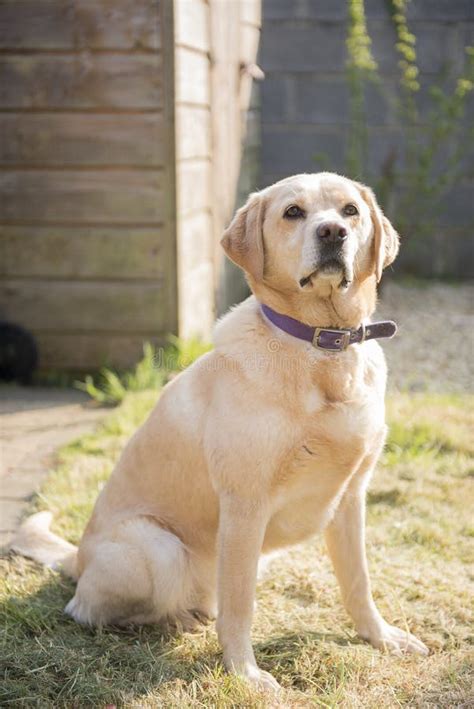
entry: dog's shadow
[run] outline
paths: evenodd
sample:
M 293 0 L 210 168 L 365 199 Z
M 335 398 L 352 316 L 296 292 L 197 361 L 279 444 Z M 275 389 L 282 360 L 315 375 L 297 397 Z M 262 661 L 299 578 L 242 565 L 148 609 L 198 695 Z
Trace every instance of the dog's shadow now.
M 315 664 L 313 668 L 315 676 L 319 674 L 319 662 L 325 662 L 331 651 L 331 644 L 349 648 L 355 645 L 366 645 L 366 643 L 357 636 L 351 637 L 341 634 L 307 630 L 299 632 L 289 632 L 274 636 L 264 641 L 253 644 L 258 665 L 280 679 L 285 676 L 285 686 L 290 682 L 293 689 L 304 691 L 307 685 L 307 680 L 301 677 L 297 670 L 299 659 L 309 652 L 314 647 Z M 324 670 L 321 674 L 325 674 Z
M 51 699 L 58 695 L 70 702 L 82 702 L 88 697 L 108 703 L 132 701 L 177 681 L 186 684 L 205 675 L 220 674 L 222 656 L 215 636 L 213 623 L 201 633 L 183 636 L 176 632 L 155 626 L 105 627 L 101 629 L 78 625 L 64 613 L 64 607 L 74 592 L 74 583 L 62 577 L 45 573 L 45 579 L 35 592 L 9 596 L 0 602 L 0 615 L 7 640 L 3 660 L 6 698 L 13 703 L 26 695 L 39 696 L 45 691 Z M 335 643 L 340 646 L 348 646 L 360 642 L 341 635 L 307 631 L 300 633 L 281 634 L 254 644 L 256 656 L 260 666 L 276 675 L 291 675 L 299 656 L 312 644 Z M 295 676 L 294 688 L 298 688 L 299 682 Z

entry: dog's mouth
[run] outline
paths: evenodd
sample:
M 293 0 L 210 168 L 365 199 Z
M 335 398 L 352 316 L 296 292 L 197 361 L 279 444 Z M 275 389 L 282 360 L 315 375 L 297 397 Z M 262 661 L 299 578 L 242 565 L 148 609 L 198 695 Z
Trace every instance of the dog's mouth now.
M 337 287 L 341 289 L 347 288 L 351 284 L 352 279 L 345 264 L 338 259 L 334 258 L 330 258 L 321 264 L 309 274 L 299 280 L 299 284 L 302 289 L 313 287 L 313 280 L 320 276 L 326 276 L 330 277 L 334 276 L 341 275 L 341 279 Z

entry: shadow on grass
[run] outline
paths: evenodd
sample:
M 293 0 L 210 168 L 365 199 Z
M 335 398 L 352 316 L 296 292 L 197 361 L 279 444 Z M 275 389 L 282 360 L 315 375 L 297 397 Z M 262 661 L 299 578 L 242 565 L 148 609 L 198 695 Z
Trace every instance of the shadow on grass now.
M 254 649 L 258 665 L 276 677 L 285 687 L 302 692 L 313 689 L 317 681 L 320 691 L 324 692 L 331 689 L 334 678 L 328 675 L 328 666 L 334 666 L 334 646 L 349 649 L 355 645 L 367 645 L 359 637 L 350 638 L 341 634 L 310 631 L 282 634 L 259 643 L 254 643 Z M 311 668 L 308 672 L 308 660 L 311 656 Z
M 384 504 L 392 507 L 396 507 L 405 504 L 407 499 L 403 492 L 396 488 L 382 491 L 369 491 L 367 494 L 367 505 L 373 505 Z
M 37 591 L 23 597 L 12 595 L 0 604 L 0 623 L 3 635 L 2 650 L 2 685 L 0 689 L 0 705 L 12 704 L 29 706 L 33 704 L 56 706 L 78 702 L 80 706 L 113 703 L 122 704 L 145 695 L 165 683 L 178 679 L 188 682 L 196 675 L 197 666 L 217 665 L 219 653 L 200 653 L 199 645 L 188 647 L 184 653 L 182 639 L 154 626 L 90 628 L 79 625 L 63 613 L 63 609 L 74 592 L 74 583 L 55 576 L 46 580 Z
M 0 705 L 14 704 L 18 706 L 47 705 L 56 706 L 117 704 L 122 706 L 158 691 L 169 689 L 177 683 L 185 685 L 196 679 L 220 674 L 221 653 L 213 630 L 185 636 L 167 633 L 155 626 L 90 628 L 79 625 L 63 613 L 63 609 L 74 592 L 74 584 L 62 577 L 44 571 L 44 578 L 36 591 L 23 596 L 21 587 L 0 604 L 0 622 L 4 635 L 2 651 L 2 686 L 0 690 Z M 313 646 L 334 643 L 341 647 L 359 643 L 339 634 L 305 632 L 282 634 L 254 645 L 259 665 L 277 676 L 289 676 L 294 688 L 303 689 L 307 682 L 295 672 L 299 657 Z

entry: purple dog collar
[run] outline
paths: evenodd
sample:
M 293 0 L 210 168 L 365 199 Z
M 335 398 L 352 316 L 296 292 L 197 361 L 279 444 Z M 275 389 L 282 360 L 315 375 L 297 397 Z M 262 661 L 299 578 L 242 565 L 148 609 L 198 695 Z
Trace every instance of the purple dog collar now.
M 288 334 L 299 339 L 312 343 L 315 348 L 331 351 L 343 351 L 351 344 L 364 342 L 366 340 L 381 338 L 391 338 L 397 333 L 397 325 L 392 321 L 381 321 L 361 326 L 357 329 L 339 329 L 316 327 L 312 327 L 290 317 L 277 312 L 265 304 L 261 304 L 262 312 L 274 325 Z

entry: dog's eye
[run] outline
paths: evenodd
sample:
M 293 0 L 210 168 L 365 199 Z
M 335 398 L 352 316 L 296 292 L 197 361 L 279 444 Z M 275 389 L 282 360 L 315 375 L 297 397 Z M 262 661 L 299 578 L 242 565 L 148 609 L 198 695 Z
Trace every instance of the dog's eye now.
M 296 205 L 290 205 L 292 206 L 288 207 L 284 213 L 284 217 L 290 219 L 304 218 L 305 216 L 305 212 L 300 208 Z
M 345 216 L 351 216 L 358 215 L 359 213 L 357 207 L 353 204 L 348 204 L 346 205 L 345 205 L 342 211 Z

